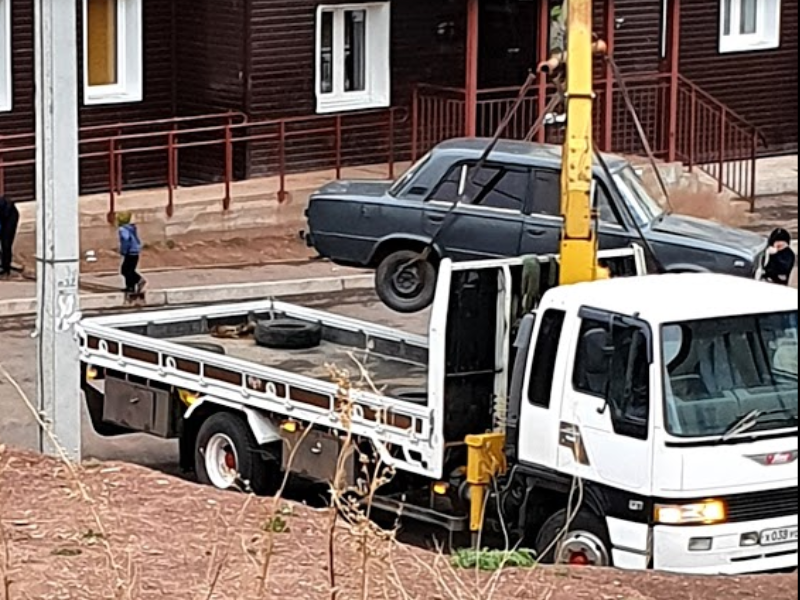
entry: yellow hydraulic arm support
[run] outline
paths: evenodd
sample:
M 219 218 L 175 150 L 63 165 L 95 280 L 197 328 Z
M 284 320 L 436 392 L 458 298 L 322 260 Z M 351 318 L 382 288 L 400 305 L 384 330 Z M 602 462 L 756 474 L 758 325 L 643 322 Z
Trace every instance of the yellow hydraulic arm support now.
M 566 88 L 567 128 L 563 153 L 562 186 L 562 214 L 564 218 L 560 256 L 560 283 L 563 285 L 608 278 L 608 272 L 598 264 L 598 242 L 594 220 L 592 197 L 593 163 L 594 156 L 593 125 L 594 90 L 593 85 L 593 54 L 596 49 L 602 50 L 605 44 L 593 44 L 592 23 L 592 0 L 566 0 L 567 14 Z

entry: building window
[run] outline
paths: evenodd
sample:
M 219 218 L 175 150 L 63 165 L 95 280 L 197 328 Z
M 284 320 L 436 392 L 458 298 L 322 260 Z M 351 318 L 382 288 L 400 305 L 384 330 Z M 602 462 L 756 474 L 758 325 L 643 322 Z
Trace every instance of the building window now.
M 11 33 L 11 13 L 10 0 L 0 0 L 0 112 L 6 112 L 11 110 L 13 106 L 12 85 L 12 56 Z
M 781 27 L 781 0 L 722 0 L 721 13 L 721 31 L 720 52 L 725 53 L 743 52 L 774 49 L 780 47 Z
M 85 103 L 89 105 L 133 102 L 140 102 L 143 98 L 142 41 L 143 37 L 142 16 L 142 0 L 83 0 Z
M 326 6 L 319 7 L 317 23 L 317 75 L 316 87 L 318 112 L 323 113 L 389 107 L 390 100 L 390 2 L 381 3 Z

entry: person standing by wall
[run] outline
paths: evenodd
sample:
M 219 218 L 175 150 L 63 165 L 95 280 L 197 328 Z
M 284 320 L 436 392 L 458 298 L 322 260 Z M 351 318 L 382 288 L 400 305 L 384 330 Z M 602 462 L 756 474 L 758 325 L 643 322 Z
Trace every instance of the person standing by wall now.
M 132 213 L 118 213 L 117 222 L 120 246 L 119 251 L 122 258 L 121 274 L 125 281 L 125 290 L 127 295 L 141 294 L 147 284 L 138 272 L 139 263 L 143 246 L 136 225 L 132 223 Z
M 19 211 L 14 203 L 4 196 L 0 196 L 0 277 L 6 278 L 10 276 L 12 270 L 13 252 L 13 248 L 20 218 Z

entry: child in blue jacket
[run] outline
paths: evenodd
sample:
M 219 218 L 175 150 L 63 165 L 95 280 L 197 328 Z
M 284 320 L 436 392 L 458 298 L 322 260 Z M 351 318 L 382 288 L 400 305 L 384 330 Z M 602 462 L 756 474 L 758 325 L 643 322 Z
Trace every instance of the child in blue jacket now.
M 118 213 L 117 220 L 120 247 L 119 252 L 123 259 L 121 273 L 125 280 L 126 294 L 140 294 L 146 286 L 146 282 L 137 271 L 143 244 L 140 239 L 136 225 L 132 223 L 132 215 L 128 213 Z

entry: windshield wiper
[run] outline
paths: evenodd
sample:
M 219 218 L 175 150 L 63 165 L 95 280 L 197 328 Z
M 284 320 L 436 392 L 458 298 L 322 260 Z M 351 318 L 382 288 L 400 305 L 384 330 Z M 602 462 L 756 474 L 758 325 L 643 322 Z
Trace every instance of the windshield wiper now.
M 763 423 L 763 418 L 776 415 L 787 415 L 791 421 L 798 422 L 798 415 L 794 414 L 787 408 L 766 411 L 762 410 L 755 410 L 736 420 L 728 429 L 721 439 L 727 441 L 756 427 L 758 424 Z

